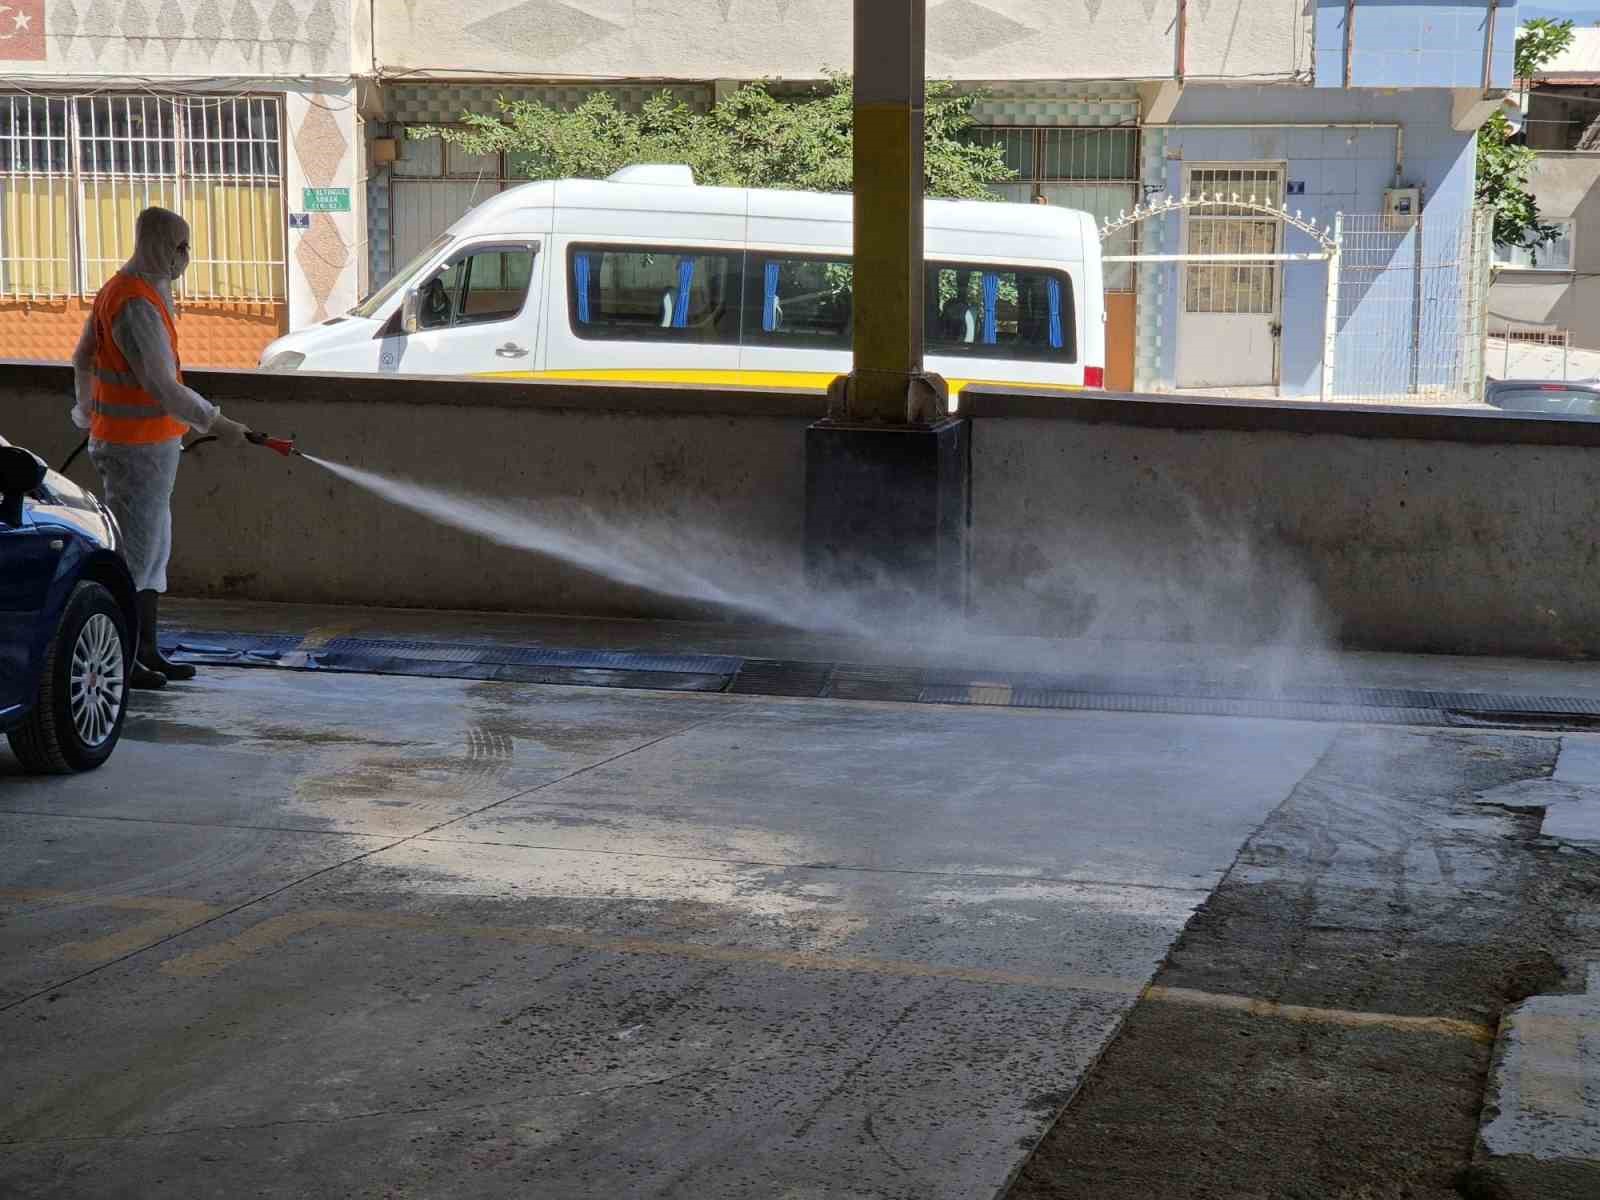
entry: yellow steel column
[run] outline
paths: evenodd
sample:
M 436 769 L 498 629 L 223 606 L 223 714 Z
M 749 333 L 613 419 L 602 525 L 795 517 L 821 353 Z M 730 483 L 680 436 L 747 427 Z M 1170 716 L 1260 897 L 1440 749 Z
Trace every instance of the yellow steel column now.
M 854 0 L 854 183 L 853 372 L 835 391 L 831 415 L 837 419 L 905 424 L 928 424 L 946 416 L 944 382 L 923 372 L 924 288 L 923 249 L 925 46 L 926 0 Z
M 969 568 L 970 456 L 966 421 L 949 415 L 946 385 L 924 369 L 924 40 L 926 0 L 855 0 L 853 371 L 830 387 L 829 415 L 806 430 L 805 562 L 811 584 L 841 604 L 881 615 L 893 614 L 910 628 L 923 619 L 947 620 L 965 613 Z

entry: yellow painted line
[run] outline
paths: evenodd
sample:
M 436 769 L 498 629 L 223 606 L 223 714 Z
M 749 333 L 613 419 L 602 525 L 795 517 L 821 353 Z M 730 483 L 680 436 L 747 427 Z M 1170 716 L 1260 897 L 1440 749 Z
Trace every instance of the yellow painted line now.
M 976 705 L 1009 706 L 1013 699 L 1013 688 L 1009 685 L 993 684 L 995 685 L 979 684 L 969 686 L 967 690 L 967 702 Z
M 1244 996 L 1212 993 L 1183 988 L 1151 987 L 1146 996 L 1153 1001 L 1245 1013 L 1252 1016 L 1302 1023 L 1339 1026 L 1353 1028 L 1381 1028 L 1404 1032 L 1459 1037 L 1485 1044 L 1495 1041 L 1496 1032 L 1493 1028 L 1479 1023 L 1451 1018 L 1409 1016 L 1283 1004 Z
M 816 955 L 799 952 L 673 942 L 642 938 L 600 936 L 558 927 L 453 925 L 423 915 L 322 910 L 273 917 L 230 940 L 168 961 L 160 969 L 179 977 L 208 977 L 303 932 L 323 926 L 383 930 L 401 930 L 506 943 L 592 950 L 619 954 L 670 957 L 713 963 L 771 965 L 788 969 L 862 973 L 894 977 L 949 979 L 968 982 L 1129 995 L 1138 995 L 1142 985 L 1110 977 L 1041 976 L 1032 974 L 894 960 Z
M 606 368 L 486 373 L 481 377 L 517 381 L 556 380 L 560 381 L 656 384 L 676 384 L 718 388 L 791 389 L 825 392 L 838 376 L 836 372 L 775 371 L 771 370 Z M 991 386 L 1025 390 L 1047 394 L 1068 394 L 1084 390 L 1081 385 L 1014 381 L 999 379 L 948 379 L 947 383 L 952 396 L 971 386 Z
M 331 914 L 313 911 L 274 917 L 253 926 L 238 936 L 210 947 L 185 954 L 162 964 L 161 971 L 180 977 L 204 977 L 216 974 L 234 964 L 285 941 L 290 937 L 326 923 Z
M 220 914 L 225 909 L 202 902 L 170 897 L 142 896 L 80 896 L 75 893 L 51 889 L 0 888 L 0 899 L 27 901 L 45 900 L 72 903 L 76 900 L 77 906 L 153 912 L 160 915 L 117 933 L 89 941 L 66 943 L 58 952 L 69 960 L 83 962 L 110 961 Z
M 119 933 L 89 941 L 70 943 L 60 948 L 62 956 L 73 961 L 88 962 L 107 961 L 118 958 L 210 919 L 225 910 L 206 903 L 170 900 L 161 905 L 128 903 L 111 905 L 120 908 L 146 908 L 163 914 L 134 925 Z
M 333 640 L 354 633 L 359 627 L 354 623 L 340 623 L 316 627 L 307 632 L 295 649 L 302 651 L 311 651 L 324 648 Z
M 768 965 L 791 970 L 855 973 L 1126 996 L 1290 1022 L 1462 1038 L 1483 1044 L 1492 1044 L 1497 1032 L 1490 1026 L 1456 1018 L 1412 1016 L 1285 1004 L 1244 996 L 1144 984 L 1111 976 L 1047 975 L 889 959 L 821 955 L 802 952 L 675 942 L 646 938 L 598 936 L 566 927 L 455 925 L 424 914 L 311 910 L 271 917 L 222 942 L 167 960 L 159 969 L 180 979 L 209 977 L 306 932 L 323 927 L 414 932 L 467 939 L 743 965 Z M 1528 1036 L 1542 1038 L 1552 1063 L 1570 1062 L 1587 1024 L 1575 1018 L 1530 1017 Z M 174 897 L 83 897 L 86 906 L 144 909 L 201 921 L 223 910 Z M 1573 1082 L 1558 1072 L 1547 1072 L 1548 1077 L 1532 1084 L 1536 1104 L 1549 1112 L 1569 1112 L 1574 1101 Z M 73 892 L 0 888 L 0 899 L 72 899 Z M 110 938 L 83 946 L 110 945 Z

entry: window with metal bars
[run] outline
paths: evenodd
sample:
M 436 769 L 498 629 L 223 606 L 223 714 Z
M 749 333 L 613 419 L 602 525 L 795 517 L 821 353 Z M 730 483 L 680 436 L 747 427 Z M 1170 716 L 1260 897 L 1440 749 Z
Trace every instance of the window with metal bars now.
M 177 288 L 179 299 L 272 302 L 286 298 L 282 109 L 277 97 L 111 95 L 47 97 L 0 93 L 0 299 L 90 298 L 131 254 L 137 215 L 145 207 L 158 204 L 183 214 L 191 225 L 191 268 Z
M 992 186 L 998 196 L 1019 203 L 1045 203 L 1090 212 L 1099 226 L 1139 203 L 1139 129 L 1122 126 L 995 127 L 974 128 L 967 135 L 975 144 L 1000 147 L 1017 179 Z M 1106 291 L 1133 291 L 1135 277 L 1133 264 L 1107 264 Z M 1109 254 L 1136 254 L 1137 225 L 1111 236 L 1102 247 Z
M 1185 268 L 1185 305 L 1187 312 L 1270 315 L 1277 311 L 1278 263 L 1189 263 Z M 1279 251 L 1283 221 L 1247 206 L 1221 202 L 1213 207 L 1195 211 L 1187 215 L 1187 252 L 1194 254 L 1271 254 Z M 1242 200 L 1275 207 L 1283 204 L 1284 170 L 1280 167 L 1192 167 L 1187 170 L 1188 195 Z

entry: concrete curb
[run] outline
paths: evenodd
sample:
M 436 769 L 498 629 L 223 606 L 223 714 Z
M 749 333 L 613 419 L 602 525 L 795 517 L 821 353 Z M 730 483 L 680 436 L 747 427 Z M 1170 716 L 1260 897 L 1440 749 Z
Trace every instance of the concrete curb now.
M 1591 1200 L 1600 1195 L 1600 963 L 1589 963 L 1585 994 L 1537 996 L 1510 1008 L 1502 1019 L 1493 1059 L 1473 1165 L 1473 1195 L 1488 1200 Z

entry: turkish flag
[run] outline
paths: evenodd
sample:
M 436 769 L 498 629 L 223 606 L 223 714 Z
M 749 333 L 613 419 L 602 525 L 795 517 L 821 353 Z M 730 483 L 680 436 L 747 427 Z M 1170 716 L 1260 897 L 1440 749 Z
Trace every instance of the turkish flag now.
M 45 37 L 45 0 L 0 0 L 0 60 L 21 61 L 42 61 L 46 58 Z

